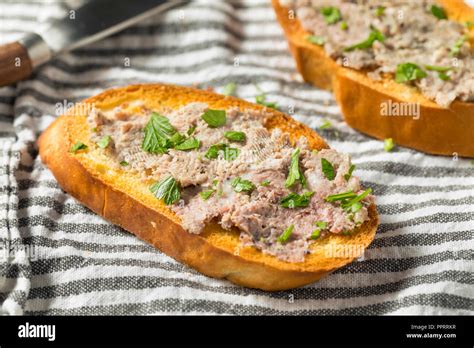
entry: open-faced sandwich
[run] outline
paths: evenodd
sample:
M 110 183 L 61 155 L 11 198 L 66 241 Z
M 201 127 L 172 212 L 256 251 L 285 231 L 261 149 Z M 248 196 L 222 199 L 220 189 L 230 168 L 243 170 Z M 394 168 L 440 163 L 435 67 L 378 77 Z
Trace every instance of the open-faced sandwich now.
M 362 188 L 359 179 L 353 175 L 355 167 L 348 156 L 329 148 L 315 132 L 284 114 L 273 109 L 205 91 L 168 85 L 139 85 L 106 91 L 77 105 L 55 121 L 42 135 L 39 141 L 41 159 L 52 171 L 62 188 L 95 212 L 155 246 L 170 256 L 191 266 L 209 276 L 227 279 L 241 285 L 268 290 L 287 289 L 312 282 L 357 258 L 374 238 L 378 222 L 378 218 L 371 190 Z
M 434 154 L 474 156 L 474 57 L 472 49 L 474 20 L 474 9 L 460 0 L 272 0 L 277 17 L 284 30 L 299 70 L 305 80 L 323 88 L 333 90 L 348 124 L 363 132 L 380 139 L 393 138 L 396 143 Z

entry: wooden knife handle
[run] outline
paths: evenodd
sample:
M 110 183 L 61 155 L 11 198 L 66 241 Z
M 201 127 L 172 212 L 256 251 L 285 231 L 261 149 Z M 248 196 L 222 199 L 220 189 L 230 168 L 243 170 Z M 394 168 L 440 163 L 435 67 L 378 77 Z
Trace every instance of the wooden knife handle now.
M 0 86 L 4 86 L 24 79 L 31 75 L 33 69 L 31 60 L 25 47 L 24 47 L 18 42 L 5 44 L 0 46 Z

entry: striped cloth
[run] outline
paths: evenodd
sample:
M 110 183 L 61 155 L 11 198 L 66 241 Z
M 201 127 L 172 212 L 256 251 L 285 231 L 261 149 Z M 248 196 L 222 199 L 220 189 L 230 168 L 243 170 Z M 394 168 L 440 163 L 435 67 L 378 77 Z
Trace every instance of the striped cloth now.
M 382 142 L 357 133 L 345 124 L 332 95 L 302 82 L 270 5 L 267 0 L 229 1 L 209 1 L 194 2 L 151 19 L 110 38 L 59 57 L 39 69 L 31 79 L 10 87 L 0 88 L 0 188 L 0 232 L 1 242 L 0 311 L 5 314 L 228 314 L 247 315 L 270 314 L 358 315 L 365 314 L 474 314 L 474 164 L 465 159 L 430 156 L 402 147 L 386 154 Z M 253 102 L 259 86 L 286 113 L 293 108 L 297 120 L 317 129 L 327 120 L 333 127 L 319 131 L 335 149 L 351 154 L 365 186 L 374 189 L 382 222 L 377 236 L 363 258 L 316 283 L 291 291 L 272 293 L 243 288 L 222 280 L 211 279 L 177 262 L 118 227 L 103 220 L 62 191 L 49 170 L 42 165 L 35 142 L 41 132 L 51 123 L 63 106 L 110 88 L 139 82 L 162 82 L 215 88 L 218 92 L 229 82 L 236 82 L 238 96 Z M 24 31 L 36 31 L 47 20 L 63 16 L 80 3 L 76 1 L 1 0 L 1 42 L 11 41 Z

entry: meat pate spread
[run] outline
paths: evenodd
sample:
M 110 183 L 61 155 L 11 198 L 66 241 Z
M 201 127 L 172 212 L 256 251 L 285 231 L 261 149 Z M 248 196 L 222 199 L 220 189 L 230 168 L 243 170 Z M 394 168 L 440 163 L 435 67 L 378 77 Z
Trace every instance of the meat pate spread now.
M 192 103 L 162 115 L 143 109 L 143 113 L 129 113 L 125 107 L 103 112 L 95 108 L 89 113 L 87 121 L 92 130 L 91 140 L 121 169 L 140 176 L 144 182 L 151 183 L 150 194 L 162 199 L 181 220 L 183 229 L 198 235 L 209 221 L 216 221 L 226 230 L 238 228 L 242 245 L 254 247 L 281 260 L 301 263 L 310 251 L 310 244 L 328 234 L 349 234 L 369 218 L 367 208 L 374 200 L 369 190 L 363 191 L 358 178 L 352 175 L 354 168 L 348 155 L 341 154 L 332 149 L 311 150 L 305 137 L 301 137 L 293 146 L 288 135 L 279 129 L 268 130 L 263 126 L 270 113 L 264 111 L 232 109 L 211 111 L 205 103 Z
M 280 4 L 293 10 L 304 29 L 313 34 L 307 38 L 310 42 L 324 47 L 326 53 L 341 65 L 356 69 L 363 69 L 369 72 L 368 77 L 378 80 L 385 74 L 393 74 L 397 82 L 413 84 L 417 86 L 423 95 L 442 106 L 447 107 L 456 99 L 466 102 L 474 102 L 474 57 L 470 46 L 468 33 L 474 22 L 468 22 L 464 25 L 448 19 L 445 10 L 432 0 L 280 0 Z

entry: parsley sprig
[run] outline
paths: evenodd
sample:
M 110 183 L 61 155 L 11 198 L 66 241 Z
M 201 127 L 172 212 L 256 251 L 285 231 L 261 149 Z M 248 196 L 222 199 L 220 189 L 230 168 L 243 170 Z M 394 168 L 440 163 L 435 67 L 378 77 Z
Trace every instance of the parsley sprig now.
M 368 189 L 359 195 L 358 195 L 352 191 L 349 191 L 337 194 L 327 196 L 326 199 L 327 202 L 340 202 L 341 207 L 347 212 L 355 213 L 362 208 L 362 204 L 360 202 L 368 195 L 372 192 L 372 188 L 368 188 Z
M 262 90 L 259 86 L 255 85 L 255 86 L 257 90 L 260 94 L 255 97 L 256 103 L 270 108 L 277 109 L 278 109 L 278 104 L 275 102 L 270 102 L 266 100 L 267 96 Z
M 468 39 L 469 38 L 468 35 L 463 35 L 457 40 L 451 49 L 450 54 L 452 57 L 459 55 L 459 54 L 461 51 L 462 47 L 464 44 Z
M 326 178 L 330 181 L 334 180 L 334 179 L 336 176 L 336 171 L 334 167 L 331 162 L 324 158 L 321 158 L 322 171 Z
M 417 80 L 423 78 L 427 76 L 427 74 L 422 68 L 417 65 L 413 63 L 405 63 L 397 65 L 395 80 L 398 83 L 404 83 Z
M 211 159 L 217 159 L 219 155 L 219 153 L 223 153 L 223 158 L 228 161 L 232 161 L 236 159 L 240 153 L 240 150 L 237 148 L 233 148 L 228 145 L 224 143 L 219 143 L 221 144 L 217 144 L 210 146 L 205 155 L 206 158 Z
M 204 121 L 212 128 L 216 128 L 225 125 L 226 121 L 226 111 L 224 110 L 215 110 L 209 109 L 201 116 Z
M 314 194 L 314 192 L 306 192 L 301 195 L 292 192 L 280 200 L 280 205 L 285 208 L 290 208 L 305 207 L 309 206 L 310 200 L 311 198 Z
M 430 11 L 431 9 L 431 13 L 437 18 L 441 20 L 447 19 L 448 18 L 446 13 L 444 9 L 444 8 L 434 5 L 432 5 Z
M 171 176 L 169 176 L 156 183 L 150 186 L 150 191 L 158 198 L 163 200 L 166 205 L 170 205 L 173 204 L 179 200 L 181 196 L 180 190 L 181 190 L 179 183 Z
M 349 181 L 352 176 L 352 174 L 356 167 L 354 164 L 352 164 L 349 169 L 347 173 L 344 176 L 345 181 Z
M 450 67 L 438 66 L 426 65 L 425 65 L 425 69 L 429 71 L 433 71 L 438 72 L 438 77 L 443 80 L 446 81 L 450 79 L 449 75 L 446 73 L 454 68 Z
M 185 136 L 181 134 L 172 126 L 167 117 L 154 113 L 153 112 L 150 118 L 144 129 L 145 136 L 142 145 L 142 149 L 147 152 L 155 154 L 165 154 L 169 149 L 174 148 L 178 150 L 186 151 L 199 148 L 200 146 L 200 142 L 197 138 L 193 137 L 186 138 Z
M 98 146 L 103 149 L 107 148 L 109 144 L 112 139 L 110 135 L 106 135 L 100 139 L 97 143 Z
M 311 35 L 307 35 L 305 39 L 310 43 L 314 44 L 315 45 L 322 46 L 325 44 L 326 40 L 323 36 Z
M 241 192 L 248 192 L 248 193 L 252 192 L 255 188 L 255 186 L 251 181 L 242 179 L 241 177 L 237 177 L 232 180 L 231 185 L 232 186 L 234 191 L 238 193 Z
M 85 144 L 79 141 L 78 141 L 70 148 L 70 152 L 73 153 L 75 153 L 80 150 L 84 150 L 88 148 L 89 147 Z
M 350 52 L 356 50 L 367 49 L 372 47 L 376 40 L 383 43 L 385 40 L 385 36 L 378 29 L 374 28 L 373 27 L 371 33 L 370 31 L 369 37 L 365 40 L 361 42 L 345 48 L 344 51 L 346 52 Z
M 296 148 L 293 152 L 291 156 L 291 162 L 289 170 L 288 176 L 285 182 L 285 186 L 288 188 L 292 187 L 298 180 L 304 188 L 305 186 L 306 188 L 306 180 L 303 173 L 300 168 L 299 163 L 299 159 L 300 149 Z
M 244 132 L 238 131 L 227 131 L 224 133 L 224 137 L 231 141 L 240 142 L 244 142 L 246 139 L 246 135 Z
M 342 20 L 342 15 L 340 11 L 337 7 L 333 7 L 329 6 L 327 7 L 322 7 L 320 11 L 324 18 L 327 24 L 334 24 Z
M 282 243 L 286 243 L 289 239 L 292 234 L 294 229 L 294 225 L 290 225 L 277 239 L 278 242 Z
M 172 147 L 172 143 L 170 139 L 177 133 L 176 129 L 171 125 L 168 119 L 164 116 L 160 115 L 156 113 L 152 113 L 150 119 L 146 125 L 144 129 L 145 136 L 142 144 L 142 148 L 144 151 L 156 154 L 159 153 L 166 153 L 168 149 Z
M 328 227 L 328 226 L 327 222 L 322 221 L 318 221 L 314 224 L 316 224 L 317 228 L 312 232 L 311 239 L 318 239 L 320 236 L 322 231 L 326 230 Z

